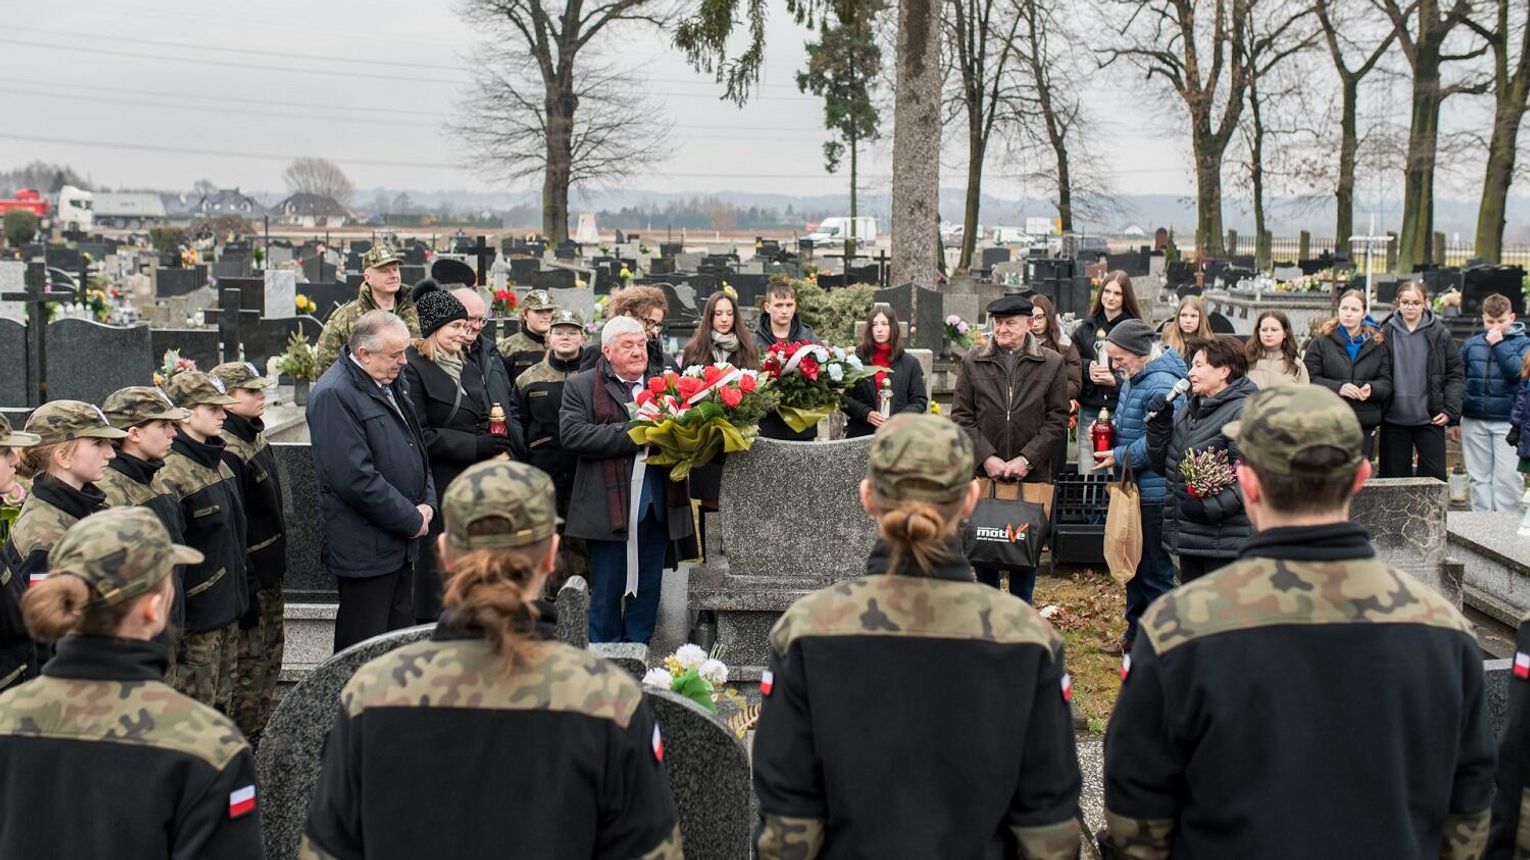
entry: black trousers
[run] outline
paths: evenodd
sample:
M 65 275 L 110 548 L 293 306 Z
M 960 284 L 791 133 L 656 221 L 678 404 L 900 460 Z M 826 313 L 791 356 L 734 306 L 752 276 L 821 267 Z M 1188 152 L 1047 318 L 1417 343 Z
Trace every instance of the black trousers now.
M 412 605 L 413 566 L 407 562 L 403 567 L 390 573 L 371 577 L 337 577 L 339 601 L 335 625 L 334 648 L 336 653 L 353 644 L 390 631 L 411 626 L 414 616 Z
M 1180 569 L 1179 581 L 1181 585 L 1187 584 L 1207 574 L 1211 573 L 1232 562 L 1233 558 L 1180 554 L 1178 558 Z
M 1380 478 L 1429 477 L 1446 480 L 1446 433 L 1444 427 L 1431 425 L 1415 426 L 1403 426 L 1384 422 L 1381 426 L 1380 439 Z M 1417 452 L 1417 469 L 1414 468 L 1414 456 Z

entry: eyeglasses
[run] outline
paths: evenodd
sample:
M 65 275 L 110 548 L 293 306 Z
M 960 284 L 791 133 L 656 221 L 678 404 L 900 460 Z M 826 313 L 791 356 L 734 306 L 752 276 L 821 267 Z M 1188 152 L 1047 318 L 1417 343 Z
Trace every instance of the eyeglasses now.
M 652 334 L 661 331 L 664 323 L 663 316 L 658 318 L 639 318 L 645 330 Z

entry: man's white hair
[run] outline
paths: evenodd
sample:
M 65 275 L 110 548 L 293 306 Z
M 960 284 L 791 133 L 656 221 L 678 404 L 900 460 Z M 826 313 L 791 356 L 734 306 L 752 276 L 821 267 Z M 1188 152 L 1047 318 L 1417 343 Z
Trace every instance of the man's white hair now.
M 375 352 L 381 349 L 383 337 L 388 331 L 402 331 L 407 339 L 410 334 L 406 323 L 394 313 L 380 309 L 375 309 L 360 316 L 353 325 L 350 341 L 353 350 L 363 349 L 369 352 Z
M 611 345 L 617 338 L 629 334 L 636 334 L 643 335 L 646 339 L 646 332 L 642 324 L 637 320 L 629 316 L 618 316 L 605 323 L 602 329 L 601 336 L 602 347 Z

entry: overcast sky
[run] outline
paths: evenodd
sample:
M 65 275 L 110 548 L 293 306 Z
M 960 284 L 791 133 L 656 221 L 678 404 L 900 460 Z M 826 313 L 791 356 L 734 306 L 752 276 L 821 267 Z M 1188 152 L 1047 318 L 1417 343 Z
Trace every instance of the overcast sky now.
M 259 3 L 155 2 L 0 0 L 0 52 L 6 59 L 0 74 L 0 168 L 40 159 L 71 164 L 98 182 L 115 187 L 188 188 L 197 178 L 248 189 L 281 191 L 281 171 L 294 156 L 321 156 L 338 162 L 358 187 L 505 190 L 455 166 L 462 155 L 442 129 L 454 117 L 474 36 L 446 0 L 263 0 Z M 662 165 L 625 183 L 631 189 L 776 191 L 799 194 L 842 193 L 847 180 L 822 171 L 821 101 L 798 93 L 792 77 L 802 65 L 807 32 L 788 20 L 781 0 L 774 0 L 762 88 L 745 109 L 719 100 L 716 83 L 690 69 L 664 36 L 640 27 L 622 41 L 621 60 L 641 74 L 674 123 L 672 153 Z M 1099 148 L 1117 192 L 1191 194 L 1187 141 L 1136 92 L 1122 92 L 1122 74 L 1098 74 L 1087 89 L 1092 120 L 1086 132 Z M 1019 180 L 999 152 L 989 159 L 986 191 L 1008 197 L 1043 193 Z M 864 190 L 883 191 L 890 185 L 887 142 L 864 159 Z M 964 165 L 954 127 L 941 180 L 946 188 L 963 185 Z

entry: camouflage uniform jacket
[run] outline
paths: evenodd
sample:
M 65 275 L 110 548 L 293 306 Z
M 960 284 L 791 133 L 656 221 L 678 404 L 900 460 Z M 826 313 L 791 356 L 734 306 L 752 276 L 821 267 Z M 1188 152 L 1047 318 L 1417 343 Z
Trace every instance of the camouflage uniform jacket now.
M 23 797 L 27 786 L 47 785 L 68 803 L 10 803 L 0 819 L 0 856 L 11 858 L 119 857 L 126 858 L 219 858 L 223 860 L 257 860 L 263 852 L 254 792 L 255 770 L 249 747 L 232 722 L 214 710 L 174 691 L 161 681 L 169 655 L 162 645 L 136 640 L 71 637 L 59 643 L 57 656 L 42 669 L 42 677 L 0 696 L 0 783 L 7 798 Z
M 45 473 L 35 479 L 31 492 L 0 551 L 0 615 L 0 690 L 35 676 L 39 655 L 23 623 L 20 606 L 22 596 L 34 579 L 47 578 L 49 552 L 68 528 L 80 519 L 106 506 L 102 492 L 90 483 L 78 491 Z
M 361 315 L 380 308 L 364 281 L 359 288 L 358 298 L 335 309 L 326 321 L 317 344 L 317 372 L 320 376 L 340 357 L 346 354 L 346 349 L 354 323 Z M 396 295 L 393 313 L 403 320 L 414 338 L 420 337 L 420 328 L 417 310 L 410 298 L 408 289 L 400 289 Z
M 101 481 L 97 485 L 104 494 L 107 505 L 111 507 L 132 506 L 146 507 L 153 511 L 164 525 L 173 542 L 185 543 L 185 520 L 179 502 L 172 488 L 163 481 L 160 471 L 164 466 L 163 460 L 145 460 L 118 450 Z M 177 565 L 175 571 L 177 585 L 170 622 L 176 631 L 184 629 L 185 598 L 184 593 L 184 567 Z
M 531 857 L 551 859 L 681 858 L 676 814 L 662 767 L 662 740 L 638 684 L 613 664 L 560 642 L 544 641 L 536 653 L 508 674 L 481 634 L 452 624 L 448 617 L 427 640 L 407 645 L 363 665 L 342 690 L 336 722 L 327 740 L 300 857 L 382 860 L 429 857 L 472 858 Z M 539 637 L 552 640 L 551 627 L 539 623 Z M 470 791 L 475 802 L 459 802 Z
M 1516 637 L 1512 676 L 1508 683 L 1508 709 L 1498 753 L 1496 787 L 1493 805 L 1490 840 L 1485 856 L 1496 860 L 1514 857 L 1530 857 L 1530 670 L 1530 618 L 1525 618 L 1519 625 Z
M 579 373 L 579 357 L 563 361 L 549 353 L 544 360 L 524 372 L 516 381 L 514 417 L 521 425 L 528 450 L 527 461 L 552 477 L 557 493 L 559 514 L 566 516 L 578 458 L 575 454 L 564 450 L 560 442 L 559 421 L 563 390 L 566 381 Z
M 541 362 L 547 353 L 546 336 L 527 331 L 522 323 L 522 329 L 508 337 L 498 341 L 498 349 L 504 360 L 508 376 L 513 386 L 517 383 L 521 374 Z
M 1110 844 L 1118 855 L 1133 858 L 1222 857 L 1246 859 L 1310 857 L 1477 858 L 1486 842 L 1495 755 L 1484 698 L 1482 656 L 1471 625 L 1440 593 L 1376 559 L 1364 528 L 1348 523 L 1273 529 L 1252 535 L 1240 560 L 1156 600 L 1143 615 L 1105 742 L 1105 805 Z
M 188 566 L 185 573 L 186 611 L 186 633 L 200 633 L 222 628 L 242 616 L 248 608 L 252 590 L 247 580 L 247 524 L 237 476 L 222 459 L 225 446 L 222 438 L 214 437 L 201 444 L 184 433 L 175 437 L 173 448 L 160 474 L 178 499 L 186 524 L 185 543 L 202 552 L 206 559 L 200 564 Z
M 776 623 L 761 688 L 763 706 L 753 749 L 754 779 L 763 818 L 755 843 L 760 859 L 826 857 L 980 857 L 1075 858 L 1081 844 L 1077 818 L 1081 779 L 1074 741 L 1062 640 L 1038 613 L 1019 599 L 976 583 L 957 541 L 927 575 L 889 572 L 886 546 L 879 543 L 868 563 L 866 576 L 835 584 L 797 601 Z
M 248 560 L 249 572 L 261 589 L 280 587 L 286 571 L 286 549 L 285 524 L 280 481 L 271 447 L 264 437 L 262 420 L 227 414 L 222 437 L 225 443 L 223 460 L 238 476 L 247 524 Z

